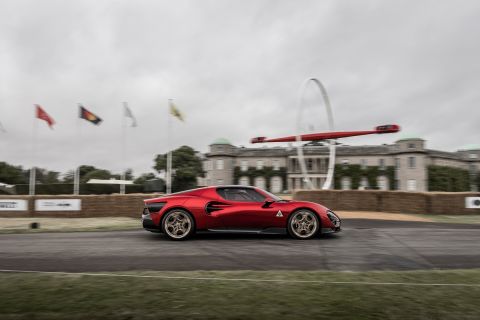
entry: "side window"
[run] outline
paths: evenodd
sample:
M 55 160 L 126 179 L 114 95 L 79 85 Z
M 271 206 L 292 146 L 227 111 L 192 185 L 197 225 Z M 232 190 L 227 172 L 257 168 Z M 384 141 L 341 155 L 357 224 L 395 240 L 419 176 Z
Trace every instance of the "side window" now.
M 409 157 L 408 160 L 409 164 L 409 168 L 413 169 L 414 168 L 416 167 L 416 163 L 415 159 L 416 161 L 415 157 Z
M 263 202 L 265 199 L 265 197 L 253 189 L 247 188 L 217 188 L 217 192 L 223 199 L 231 201 L 248 202 Z

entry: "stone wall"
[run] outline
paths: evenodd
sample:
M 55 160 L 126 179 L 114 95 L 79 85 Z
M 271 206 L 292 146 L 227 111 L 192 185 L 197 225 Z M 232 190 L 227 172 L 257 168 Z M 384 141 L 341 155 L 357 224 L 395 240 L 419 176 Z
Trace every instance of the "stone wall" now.
M 480 193 L 446 192 L 430 192 L 420 193 L 393 191 L 350 190 L 300 190 L 293 195 L 293 199 L 309 201 L 320 203 L 333 210 L 377 211 L 382 212 L 406 213 L 419 214 L 446 214 L 450 215 L 461 214 L 480 214 L 480 209 L 469 209 L 465 208 L 465 197 L 479 197 Z
M 82 195 L 78 196 L 68 195 L 25 196 L 13 195 L 0 195 L 0 199 L 7 199 L 28 200 L 28 211 L 0 211 L 0 217 L 76 217 L 95 217 L 110 216 L 133 217 L 140 218 L 144 207 L 143 200 L 160 196 L 162 194 L 131 194 L 121 195 Z M 35 199 L 81 199 L 81 211 L 35 211 Z

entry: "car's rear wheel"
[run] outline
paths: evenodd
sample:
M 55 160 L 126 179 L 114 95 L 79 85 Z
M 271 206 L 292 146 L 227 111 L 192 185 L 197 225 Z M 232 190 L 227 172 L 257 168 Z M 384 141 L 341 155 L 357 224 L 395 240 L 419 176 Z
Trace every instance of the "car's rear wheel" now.
M 195 225 L 192 217 L 187 211 L 180 209 L 175 209 L 166 213 L 162 221 L 162 230 L 170 239 L 175 240 L 183 240 L 187 238 L 193 234 Z
M 288 231 L 291 236 L 297 239 L 309 239 L 315 236 L 318 232 L 320 228 L 320 223 L 318 218 L 316 214 L 309 210 L 301 209 L 291 214 L 288 221 Z

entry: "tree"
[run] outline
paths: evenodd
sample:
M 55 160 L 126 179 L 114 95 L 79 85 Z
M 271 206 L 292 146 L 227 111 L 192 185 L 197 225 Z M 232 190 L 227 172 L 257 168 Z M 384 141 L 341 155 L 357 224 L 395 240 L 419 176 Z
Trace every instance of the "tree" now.
M 80 183 L 83 184 L 87 182 L 91 179 L 109 179 L 115 177 L 108 170 L 96 168 L 96 167 L 88 165 L 80 165 Z M 74 183 L 75 170 L 68 170 L 64 175 L 62 182 L 65 183 Z
M 145 173 L 141 175 L 134 180 L 134 184 L 143 185 L 146 181 L 154 179 L 156 179 L 156 178 L 155 174 L 151 173 Z
M 21 166 L 14 166 L 9 164 L 5 162 L 0 162 L 0 182 L 2 183 L 13 184 L 26 184 L 28 180 L 28 170 L 25 171 Z
M 89 180 L 94 179 L 108 180 L 109 179 L 114 178 L 110 172 L 110 171 L 103 169 L 96 169 L 91 171 L 90 171 L 82 176 L 81 177 L 80 179 L 81 183 L 87 183 Z
M 133 171 L 133 170 L 129 168 L 129 170 L 128 168 L 125 172 L 125 179 L 128 180 L 134 180 Z
M 172 152 L 172 168 L 175 173 L 171 176 L 173 177 L 172 186 L 172 191 L 179 191 L 197 187 L 197 177 L 203 177 L 204 172 L 203 171 L 201 159 L 197 156 L 195 150 L 188 146 L 182 146 Z M 157 172 L 166 171 L 167 154 L 156 155 L 154 168 Z
M 430 165 L 428 168 L 428 191 L 446 191 L 451 192 L 470 191 L 470 178 L 468 170 L 461 169 L 444 166 Z
M 45 169 L 40 168 L 36 168 L 36 181 L 42 184 L 52 184 L 59 183 L 59 177 L 60 173 L 58 172 L 53 171 L 49 171 Z

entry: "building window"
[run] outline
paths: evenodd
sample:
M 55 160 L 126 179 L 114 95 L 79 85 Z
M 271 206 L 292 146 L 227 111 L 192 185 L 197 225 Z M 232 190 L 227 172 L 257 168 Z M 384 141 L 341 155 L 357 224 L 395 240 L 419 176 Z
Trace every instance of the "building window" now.
M 414 157 L 410 157 L 408 158 L 409 168 L 411 168 L 412 169 L 416 167 L 416 158 Z
M 273 170 L 277 170 L 276 171 L 280 170 L 280 161 L 278 160 L 274 160 L 273 163 Z
M 264 161 L 262 160 L 257 160 L 256 167 L 257 170 L 262 170 L 264 166 Z
M 360 161 L 361 167 L 362 169 L 366 169 L 367 165 L 367 159 L 361 159 Z
M 223 185 L 224 181 L 223 179 L 217 179 L 217 185 Z
M 409 149 L 414 149 L 415 148 L 415 144 L 413 143 L 409 143 L 408 146 Z
M 417 189 L 417 181 L 414 179 L 409 179 L 407 182 L 407 191 L 416 191 Z
M 275 176 L 271 178 L 271 184 L 270 191 L 274 193 L 278 193 L 282 192 L 282 187 L 283 189 L 282 182 L 282 178 L 278 176 Z
M 254 182 L 255 186 L 256 187 L 261 189 L 265 189 L 266 185 L 266 182 L 264 177 L 256 177 Z
M 385 169 L 385 159 L 381 158 L 380 160 L 379 158 L 379 165 L 380 169 L 383 169 L 381 170 Z
M 302 179 L 300 178 L 296 178 L 292 180 L 294 180 L 294 189 L 296 190 L 301 189 L 301 183 Z
M 400 169 L 401 165 L 401 163 L 400 158 L 395 158 L 395 165 L 396 169 Z
M 216 160 L 216 169 L 219 170 L 223 170 L 224 168 L 224 161 L 223 159 L 220 159 Z
M 309 158 L 308 160 L 307 158 L 307 169 L 308 171 L 312 171 L 313 169 L 313 159 Z
M 239 184 L 243 186 L 249 186 L 250 184 L 249 177 L 244 176 L 239 179 Z
M 351 188 L 351 179 L 348 177 L 342 177 L 341 182 L 341 189 L 344 190 L 350 190 Z
M 387 177 L 383 176 L 379 176 L 377 179 L 377 183 L 379 191 L 380 190 L 388 190 L 388 181 Z
M 291 158 L 290 161 L 290 166 L 292 166 L 288 169 L 291 171 L 295 171 L 294 172 L 298 171 L 297 166 L 297 160 L 295 158 Z
M 241 171 L 245 172 L 246 171 L 248 170 L 248 161 L 246 160 L 242 160 L 241 163 Z
M 359 189 L 361 190 L 365 190 L 369 188 L 368 181 L 367 177 L 362 177 L 360 181 L 360 185 Z

